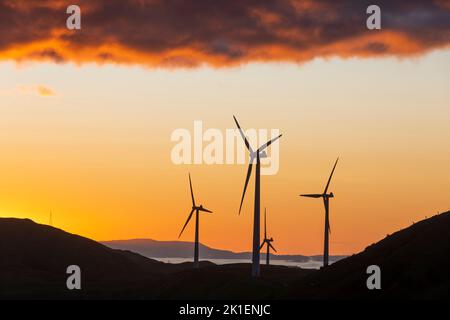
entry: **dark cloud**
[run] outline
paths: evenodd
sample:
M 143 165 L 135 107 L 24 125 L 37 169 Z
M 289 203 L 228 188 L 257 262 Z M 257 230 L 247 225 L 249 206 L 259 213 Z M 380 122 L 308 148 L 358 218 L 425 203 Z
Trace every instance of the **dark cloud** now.
M 355 0 L 297 0 L 215 0 L 77 0 L 82 10 L 82 31 L 70 31 L 65 28 L 66 7 L 73 2 L 60 0 L 0 0 L 0 60 L 49 60 L 57 62 L 68 61 L 78 63 L 92 62 L 103 63 L 126 63 L 160 67 L 194 67 L 204 64 L 220 67 L 259 61 L 275 61 L 304 62 L 317 57 L 337 56 L 344 57 L 365 57 L 395 55 L 401 56 L 421 54 L 433 49 L 445 47 L 450 44 L 450 0 L 382 0 L 376 1 L 382 10 L 382 31 L 370 31 L 366 29 L 366 9 L 373 1 Z

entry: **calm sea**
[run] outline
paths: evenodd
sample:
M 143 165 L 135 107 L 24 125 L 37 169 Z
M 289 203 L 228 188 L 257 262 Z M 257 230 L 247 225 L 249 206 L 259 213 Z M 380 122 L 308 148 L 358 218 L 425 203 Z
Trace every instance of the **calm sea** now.
M 297 262 L 285 260 L 277 260 L 273 259 L 269 262 L 274 265 L 282 265 L 287 266 L 298 267 L 306 269 L 319 269 L 323 263 L 320 261 L 310 260 L 306 262 Z M 244 263 L 250 263 L 250 260 L 240 259 L 200 259 L 204 261 L 206 260 L 219 265 L 229 264 Z M 192 262 L 192 259 L 186 258 L 151 258 L 159 261 L 167 263 L 175 263 Z M 261 265 L 266 262 L 261 260 Z

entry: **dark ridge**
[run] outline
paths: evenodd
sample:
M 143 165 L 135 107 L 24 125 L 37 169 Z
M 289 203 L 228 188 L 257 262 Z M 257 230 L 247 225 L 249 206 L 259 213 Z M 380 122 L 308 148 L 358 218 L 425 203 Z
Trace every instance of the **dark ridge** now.
M 79 298 L 87 299 L 246 299 L 419 299 L 450 298 L 450 211 L 422 221 L 395 233 L 368 247 L 362 252 L 339 261 L 326 268 L 317 271 L 281 266 L 261 266 L 261 279 L 250 278 L 250 264 L 218 265 L 203 261 L 199 270 L 192 270 L 192 263 L 176 264 L 165 264 L 128 251 L 111 249 L 94 241 L 47 226 L 34 223 L 30 220 L 0 219 L 0 298 L 67 299 Z M 74 263 L 82 268 L 82 291 L 69 291 L 66 287 L 66 267 Z M 368 290 L 366 284 L 368 276 L 366 270 L 369 265 L 378 265 L 381 269 L 382 290 Z
M 421 221 L 395 233 L 374 244 L 370 245 L 362 252 L 337 262 L 327 268 L 302 279 L 294 284 L 285 297 L 312 298 L 350 298 L 354 299 L 377 298 L 419 299 L 450 298 L 450 212 L 446 212 Z M 369 276 L 366 272 L 368 265 L 378 265 L 381 270 L 381 290 L 367 290 L 366 281 Z
M 112 249 L 92 240 L 45 225 L 38 224 L 28 219 L 0 218 L 0 280 L 1 286 L 0 297 L 28 297 L 32 298 L 85 296 L 98 295 L 107 298 L 111 296 L 115 296 L 122 291 L 126 293 L 129 288 L 139 287 L 144 283 L 151 283 L 158 279 L 162 274 L 174 272 L 192 266 L 188 263 L 173 265 L 146 258 L 138 254 L 129 251 Z M 82 291 L 67 291 L 66 284 L 67 275 L 66 270 L 69 265 L 77 265 L 81 268 L 82 276 Z M 202 265 L 210 265 L 209 262 Z

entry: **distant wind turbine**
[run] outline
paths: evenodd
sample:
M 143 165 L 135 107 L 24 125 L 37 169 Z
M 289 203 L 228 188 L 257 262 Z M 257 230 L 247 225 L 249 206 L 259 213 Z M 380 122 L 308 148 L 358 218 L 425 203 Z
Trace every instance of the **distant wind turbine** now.
M 252 277 L 259 277 L 260 273 L 260 159 L 268 156 L 265 149 L 282 136 L 281 134 L 275 138 L 267 142 L 254 152 L 247 139 L 236 118 L 233 116 L 235 122 L 239 130 L 241 136 L 250 154 L 250 160 L 243 192 L 239 210 L 239 214 L 240 214 L 247 187 L 251 176 L 253 164 L 256 158 L 255 188 L 254 214 L 253 231 L 253 239 L 252 262 Z
M 52 226 L 53 226 L 53 224 L 52 211 L 50 211 L 49 221 L 49 225 Z
M 331 231 L 329 220 L 329 199 L 334 197 L 334 194 L 332 192 L 327 194 L 328 189 L 337 164 L 339 159 L 338 157 L 332 170 L 325 188 L 324 192 L 321 194 L 302 194 L 301 196 L 305 197 L 318 198 L 323 198 L 325 209 L 325 221 L 324 244 L 324 248 L 323 263 L 324 267 L 328 266 L 329 258 L 329 234 Z
M 192 186 L 191 177 L 189 173 L 189 182 L 192 201 L 192 209 L 188 217 L 186 222 L 183 227 L 180 233 L 178 238 L 180 238 L 187 225 L 192 217 L 192 216 L 195 210 L 196 214 L 195 236 L 194 254 L 194 268 L 198 268 L 199 266 L 199 213 L 200 211 L 210 213 L 212 213 L 212 211 L 205 209 L 202 205 L 198 206 L 196 205 Z
M 270 238 L 271 239 L 267 238 L 267 226 L 266 209 L 265 207 L 264 216 L 264 239 L 260 247 L 260 250 L 262 250 L 264 246 L 265 243 L 267 247 L 266 256 L 266 265 L 269 266 L 270 264 L 270 257 L 269 259 L 270 253 L 270 248 L 271 248 L 276 252 L 278 251 L 272 246 L 273 245 L 270 243 L 274 241 L 272 237 Z

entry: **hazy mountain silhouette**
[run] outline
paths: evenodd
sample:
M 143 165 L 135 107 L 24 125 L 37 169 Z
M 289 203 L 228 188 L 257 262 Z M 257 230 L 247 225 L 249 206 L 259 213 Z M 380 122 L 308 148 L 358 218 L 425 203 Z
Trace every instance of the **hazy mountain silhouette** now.
M 255 279 L 250 276 L 251 264 L 238 264 L 221 266 L 203 262 L 200 270 L 194 270 L 191 263 L 179 264 L 165 264 L 128 251 L 115 250 L 91 240 L 27 220 L 13 219 L 0 219 L 0 298 L 123 298 L 176 299 L 180 298 L 233 299 L 257 299 L 386 298 L 450 298 L 450 232 L 450 211 L 420 222 L 398 232 L 367 248 L 363 252 L 341 260 L 322 270 L 305 270 L 280 266 L 261 266 L 261 279 Z M 82 291 L 68 291 L 66 287 L 66 267 L 72 264 L 80 265 L 82 272 Z M 366 285 L 366 267 L 374 264 L 381 267 L 382 290 L 367 290 Z
M 193 250 L 194 242 L 176 241 L 160 241 L 149 239 L 132 239 L 130 240 L 124 240 L 102 241 L 101 243 L 114 249 L 127 250 L 135 252 L 149 258 L 187 258 L 191 259 Z M 207 246 L 200 243 L 200 257 L 203 259 L 251 259 L 252 253 L 250 252 L 234 252 L 226 250 L 216 249 Z M 313 256 L 297 255 L 278 255 L 270 254 L 271 260 L 286 260 L 296 262 L 306 262 L 310 260 L 322 261 L 322 256 L 320 255 Z M 336 261 L 345 257 L 346 256 L 330 256 L 330 261 Z M 265 253 L 261 253 L 261 259 L 265 259 Z
M 0 218 L 0 298 L 7 297 L 60 297 L 78 295 L 76 291 L 69 292 L 66 287 L 66 270 L 69 265 L 77 265 L 81 267 L 83 283 L 81 295 L 94 295 L 98 292 L 101 297 L 116 296 L 118 291 L 127 291 L 123 288 L 138 286 L 142 283 L 149 282 L 160 277 L 161 273 L 167 273 L 190 267 L 189 263 L 175 265 L 158 262 L 128 251 L 114 250 L 89 239 L 76 235 L 70 234 L 58 229 L 45 225 L 39 225 L 28 219 Z

